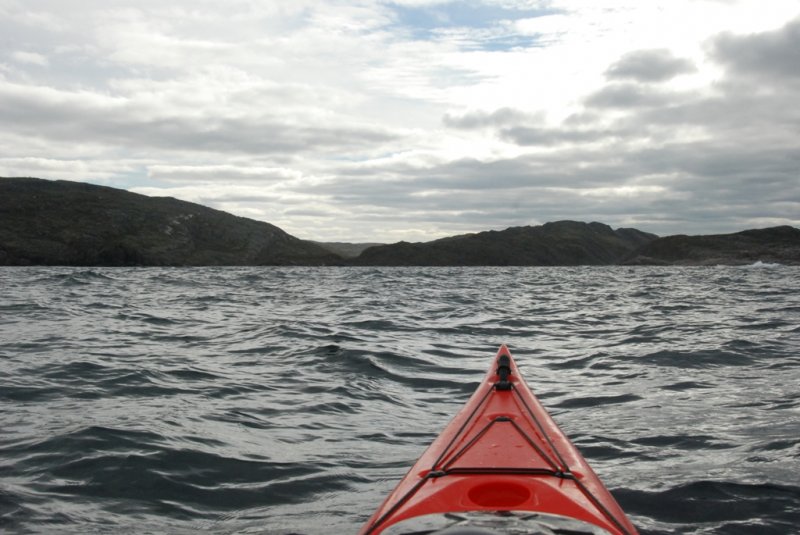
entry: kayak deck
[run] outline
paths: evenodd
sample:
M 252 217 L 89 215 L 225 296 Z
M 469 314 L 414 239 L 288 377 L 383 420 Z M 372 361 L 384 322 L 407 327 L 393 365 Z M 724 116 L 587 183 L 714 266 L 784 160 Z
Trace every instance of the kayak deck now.
M 472 512 L 538 512 L 586 522 L 614 534 L 635 534 L 636 530 L 611 495 L 574 446 L 559 428 L 521 377 L 508 348 L 503 345 L 483 381 L 471 398 L 429 447 L 361 530 L 362 534 L 377 534 L 390 526 L 411 518 L 447 513 Z

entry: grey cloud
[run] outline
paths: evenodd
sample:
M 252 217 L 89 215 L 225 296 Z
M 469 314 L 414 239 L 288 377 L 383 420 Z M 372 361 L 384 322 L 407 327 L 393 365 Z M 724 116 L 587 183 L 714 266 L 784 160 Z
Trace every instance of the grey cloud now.
M 406 165 L 389 165 L 371 170 L 371 176 L 381 176 L 381 180 L 370 180 L 369 175 L 353 174 L 337 170 L 338 182 L 321 187 L 320 193 L 329 195 L 343 205 L 366 205 L 388 210 L 402 210 L 404 214 L 424 213 L 420 218 L 430 222 L 430 211 L 447 215 L 451 222 L 459 221 L 459 214 L 469 214 L 470 220 L 492 222 L 492 228 L 567 218 L 605 221 L 616 226 L 635 226 L 662 234 L 690 232 L 699 227 L 705 232 L 723 232 L 755 226 L 767 213 L 777 221 L 796 221 L 800 208 L 800 159 L 796 144 L 770 146 L 769 142 L 739 142 L 736 132 L 689 143 L 666 133 L 663 141 L 654 142 L 637 138 L 635 132 L 637 123 L 645 131 L 660 125 L 647 125 L 646 115 L 634 115 L 620 137 L 605 144 L 590 145 L 578 143 L 540 154 L 489 162 L 466 159 L 441 164 L 422 170 Z M 724 114 L 724 106 L 719 102 L 719 109 L 707 116 L 708 121 Z M 487 191 L 491 191 L 491 202 L 487 202 Z
M 616 136 L 618 134 L 605 129 L 599 129 L 593 126 L 593 120 L 581 120 L 577 118 L 573 118 L 568 125 L 558 127 L 544 126 L 543 116 L 530 114 L 510 108 L 501 108 L 493 112 L 480 111 L 470 112 L 460 116 L 456 116 L 448 114 L 444 116 L 443 123 L 449 127 L 466 130 L 487 129 L 495 129 L 501 138 L 521 146 L 535 146 L 548 147 L 566 143 L 594 142 Z
M 443 117 L 443 123 L 448 127 L 467 130 L 485 128 L 495 128 L 517 123 L 526 120 L 530 116 L 521 111 L 510 108 L 500 108 L 491 113 L 483 111 L 477 111 L 471 112 L 458 116 L 447 114 Z
M 580 148 L 573 150 L 563 149 L 550 154 L 530 155 L 514 159 L 491 162 L 477 162 L 469 160 L 458 161 L 440 167 L 436 177 L 431 179 L 430 183 L 437 187 L 457 189 L 482 190 L 509 190 L 553 188 L 565 188 L 577 190 L 617 183 L 627 178 L 629 170 L 608 159 L 605 152 Z
M 800 80 L 800 19 L 796 19 L 777 31 L 746 35 L 723 34 L 712 41 L 710 48 L 713 57 L 728 68 L 731 74 L 749 76 L 761 78 L 765 76 L 779 80 Z
M 651 49 L 634 51 L 624 55 L 615 63 L 610 66 L 605 74 L 609 79 L 628 79 L 640 82 L 660 82 L 668 80 L 676 76 L 696 71 L 695 65 L 687 59 L 675 57 L 670 51 L 663 49 Z
M 590 107 L 605 108 L 627 108 L 650 107 L 661 106 L 669 102 L 675 96 L 670 94 L 657 91 L 642 85 L 631 83 L 615 83 L 606 86 L 588 97 L 585 101 L 585 104 Z
M 602 129 L 578 129 L 566 127 L 558 128 L 547 128 L 520 126 L 510 127 L 499 132 L 503 138 L 521 146 L 550 146 L 565 143 L 589 143 L 599 141 L 607 141 L 618 136 L 621 133 Z
M 441 211 L 463 208 L 479 210 L 484 191 L 493 190 L 493 199 L 506 203 L 504 208 L 491 208 L 495 221 L 530 218 L 567 217 L 621 222 L 662 234 L 688 232 L 700 227 L 705 232 L 723 232 L 760 225 L 762 221 L 797 222 L 800 208 L 800 107 L 800 85 L 795 83 L 800 72 L 800 20 L 778 30 L 745 36 L 722 35 L 713 41 L 712 55 L 726 70 L 711 92 L 671 92 L 645 82 L 660 81 L 689 70 L 689 65 L 658 54 L 633 54 L 608 69 L 611 83 L 585 98 L 584 108 L 559 125 L 545 125 L 536 118 L 507 112 L 471 114 L 449 124 L 477 128 L 492 127 L 500 137 L 520 145 L 541 147 L 540 153 L 497 162 L 462 160 L 431 167 L 421 182 L 408 181 L 404 170 L 396 169 L 396 195 L 412 200 L 413 188 L 431 187 L 448 193 L 423 200 Z M 644 193 L 627 195 L 612 192 L 626 186 Z M 662 57 L 662 62 L 647 66 L 643 60 Z M 626 112 L 609 121 L 608 111 Z
M 210 182 L 227 180 L 238 184 L 247 183 L 269 183 L 296 179 L 302 174 L 287 168 L 259 166 L 254 162 L 248 162 L 248 165 L 241 166 L 231 165 L 152 165 L 148 167 L 149 176 L 154 179 L 177 183 L 181 182 L 188 183 L 201 181 Z
M 674 136 L 677 129 L 687 127 L 701 130 L 721 144 L 740 144 L 748 148 L 753 146 L 768 149 L 799 150 L 797 134 L 800 129 L 800 111 L 792 103 L 800 99 L 800 91 L 792 91 L 785 88 L 772 90 L 769 99 L 748 87 L 726 82 L 719 85 L 725 92 L 721 95 L 705 96 L 697 95 L 694 99 L 645 110 L 627 119 L 632 130 L 637 125 L 648 126 L 651 130 Z
M 627 154 L 629 165 L 641 174 L 670 175 L 677 178 L 675 184 L 688 190 L 697 191 L 699 185 L 708 196 L 710 202 L 731 201 L 737 198 L 747 201 L 763 200 L 768 201 L 797 198 L 800 193 L 800 183 L 797 179 L 797 173 L 800 169 L 800 158 L 792 159 L 785 149 L 779 148 L 773 149 L 760 145 L 750 145 L 732 144 L 725 141 L 710 140 L 703 142 L 682 143 L 678 142 L 663 146 L 647 148 Z
M 36 137 L 57 140 L 83 141 L 130 148 L 154 148 L 165 150 L 259 154 L 277 153 L 287 155 L 316 150 L 362 149 L 367 146 L 385 143 L 397 139 L 395 135 L 383 128 L 359 125 L 329 126 L 325 125 L 293 124 L 268 114 L 243 117 L 218 115 L 206 117 L 138 105 L 123 99 L 115 99 L 91 93 L 67 93 L 39 88 L 0 83 L 0 121 L 15 125 L 16 131 Z
M 361 170 L 349 175 L 346 169 L 335 169 L 338 178 L 336 182 L 320 186 L 316 191 L 342 199 L 364 199 L 379 197 L 388 203 L 401 202 L 405 198 L 424 203 L 427 197 L 414 196 L 422 191 L 436 191 L 447 192 L 444 198 L 455 192 L 462 194 L 472 192 L 479 198 L 491 190 L 493 196 L 506 194 L 511 199 L 521 191 L 569 188 L 578 191 L 583 189 L 614 184 L 637 173 L 635 168 L 618 160 L 610 162 L 604 150 L 578 147 L 539 155 L 528 155 L 515 158 L 484 162 L 469 158 L 444 163 L 421 170 L 405 165 L 387 165 L 382 168 L 374 168 L 367 174 L 362 174 Z

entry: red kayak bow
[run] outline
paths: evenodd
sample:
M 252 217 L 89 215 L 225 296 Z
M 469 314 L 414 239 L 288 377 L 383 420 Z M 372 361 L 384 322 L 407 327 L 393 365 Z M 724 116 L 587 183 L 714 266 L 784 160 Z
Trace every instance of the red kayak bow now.
M 558 533 L 554 525 L 570 533 L 605 533 L 629 535 L 638 533 L 615 500 L 575 447 L 559 428 L 524 381 L 507 347 L 503 344 L 481 384 L 466 404 L 428 448 L 360 531 L 361 535 L 422 533 Z M 551 530 L 526 526 L 539 525 Z

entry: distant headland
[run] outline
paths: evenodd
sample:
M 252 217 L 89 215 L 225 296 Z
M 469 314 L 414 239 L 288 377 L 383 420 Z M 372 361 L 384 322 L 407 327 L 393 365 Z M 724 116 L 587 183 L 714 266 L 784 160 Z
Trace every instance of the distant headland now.
M 15 177 L 0 179 L 0 265 L 137 266 L 351 265 L 360 266 L 544 266 L 611 265 L 737 265 L 758 262 L 800 265 L 800 229 L 784 226 L 717 235 L 659 237 L 633 228 L 613 229 L 604 223 L 564 221 L 456 236 L 422 243 L 369 244 L 321 243 L 298 239 L 273 225 L 172 198 L 145 196 L 118 189 L 77 182 Z

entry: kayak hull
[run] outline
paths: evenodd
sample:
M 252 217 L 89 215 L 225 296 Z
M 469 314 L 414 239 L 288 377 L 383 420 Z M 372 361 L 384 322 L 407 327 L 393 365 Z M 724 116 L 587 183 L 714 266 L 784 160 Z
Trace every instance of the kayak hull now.
M 524 381 L 507 347 L 502 345 L 483 381 L 469 400 L 428 448 L 360 531 L 362 535 L 377 534 L 391 526 L 412 518 L 448 513 L 487 512 L 531 512 L 555 515 L 587 523 L 613 534 L 636 534 L 636 530 L 617 503 L 575 447 L 559 428 Z

